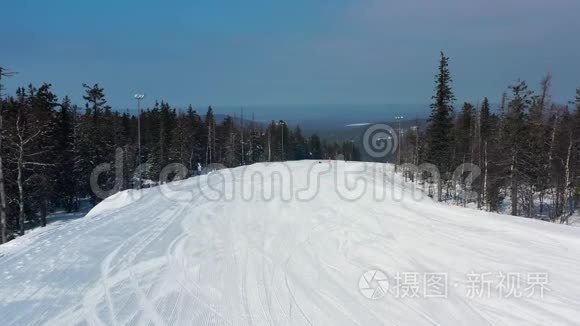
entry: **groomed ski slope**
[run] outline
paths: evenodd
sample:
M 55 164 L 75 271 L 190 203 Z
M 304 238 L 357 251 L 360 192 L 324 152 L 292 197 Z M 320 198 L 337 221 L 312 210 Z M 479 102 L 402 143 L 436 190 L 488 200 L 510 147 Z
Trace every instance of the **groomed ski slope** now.
M 157 188 L 119 193 L 97 206 L 84 218 L 59 227 L 25 236 L 0 248 L 0 325 L 251 325 L 578 325 L 580 321 L 580 229 L 439 204 L 427 198 L 413 198 L 412 187 L 393 174 L 392 167 L 384 164 L 304 161 L 269 165 L 259 164 L 194 178 L 171 184 L 172 190 Z M 548 291 L 542 296 L 501 298 L 495 281 L 488 294 L 468 297 L 470 286 L 467 275 L 475 273 L 520 273 L 523 290 L 528 273 L 544 272 L 549 275 Z M 404 297 L 396 292 L 395 280 L 397 273 L 419 274 L 421 282 L 425 273 L 447 273 L 447 297 L 425 298 L 422 286 L 418 297 Z M 359 288 L 359 279 L 368 270 L 381 270 L 388 276 L 389 290 L 382 298 L 368 299 Z M 290 172 L 292 198 L 286 201 L 289 192 L 275 190 L 272 199 L 262 198 L 263 188 L 272 189 L 272 175 L 286 175 Z M 368 186 L 355 201 L 347 190 L 357 181 Z M 229 198 L 219 198 L 209 191 L 225 185 Z M 301 200 L 295 196 L 308 182 L 314 190 Z M 252 172 L 264 176 L 263 182 L 247 178 Z M 375 198 L 383 189 L 386 194 L 384 200 Z

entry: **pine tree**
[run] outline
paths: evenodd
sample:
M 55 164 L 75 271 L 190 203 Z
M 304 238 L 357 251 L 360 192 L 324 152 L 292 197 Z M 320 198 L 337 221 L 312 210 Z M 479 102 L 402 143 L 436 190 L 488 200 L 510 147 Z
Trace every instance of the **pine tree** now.
M 76 199 L 89 196 L 88 189 L 90 188 L 89 181 L 84 173 L 87 166 L 89 166 L 88 159 L 84 154 L 88 152 L 85 147 L 84 134 L 82 128 L 83 128 L 82 115 L 79 113 L 80 109 L 77 105 L 72 105 L 71 110 L 72 131 L 73 135 L 72 136 L 73 142 L 72 146 L 73 162 L 73 168 L 72 173 L 77 185 L 75 193 L 75 197 Z M 78 205 L 75 204 L 74 209 L 78 209 Z
M 205 126 L 201 118 L 193 108 L 190 104 L 188 109 L 187 116 L 188 124 L 187 122 L 187 127 L 189 131 L 188 135 L 190 135 L 189 145 L 190 149 L 189 162 L 190 169 L 193 171 L 197 169 L 197 164 L 201 164 L 204 160 L 204 151 L 206 147 L 205 144 L 206 137 Z
M 157 180 L 161 171 L 172 159 L 169 155 L 172 142 L 171 135 L 174 127 L 175 117 L 175 111 L 171 109 L 170 104 L 161 101 L 161 104 L 159 114 L 159 140 L 157 156 L 158 157 L 156 161 L 158 165 L 155 171 L 155 175 Z
M 257 127 L 253 119 L 249 126 L 248 149 L 246 152 L 246 163 L 251 164 L 257 162 L 262 162 L 267 161 L 266 152 L 266 147 L 263 145 L 267 142 L 264 141 L 266 135 L 262 132 L 261 127 Z
M 294 160 L 302 160 L 308 158 L 307 151 L 306 141 L 299 126 L 296 127 L 290 136 L 290 145 L 293 150 L 289 159 Z
M 239 165 L 239 154 L 238 150 L 239 138 L 239 132 L 235 126 L 234 119 L 228 115 L 220 125 L 217 132 L 217 141 L 219 145 L 220 153 L 219 155 L 220 159 L 219 161 L 228 167 L 233 167 Z
M 278 143 L 279 145 L 278 149 L 279 153 L 279 160 L 282 161 L 286 161 L 288 156 L 287 152 L 289 148 L 289 134 L 288 127 L 285 121 L 281 120 L 279 120 L 277 126 L 276 135 L 279 135 L 280 139 Z
M 460 164 L 465 163 L 470 161 L 471 140 L 474 116 L 475 112 L 474 106 L 470 103 L 465 102 L 463 106 L 462 110 L 458 116 L 456 123 L 455 130 L 454 142 L 457 149 L 456 154 L 458 160 L 456 163 Z
M 452 143 L 453 139 L 451 134 L 453 125 L 452 115 L 453 111 L 453 103 L 455 99 L 451 86 L 452 79 L 449 69 L 449 59 L 441 52 L 439 67 L 439 71 L 436 77 L 435 95 L 431 98 L 435 101 L 431 105 L 432 111 L 429 120 L 430 123 L 428 128 L 427 161 L 438 167 L 441 174 L 441 179 L 438 185 L 438 200 L 442 201 L 442 183 L 449 179 L 449 174 L 451 167 L 449 163 L 451 159 Z
M 147 164 L 146 169 L 148 170 L 143 171 L 145 179 L 152 180 L 157 180 L 161 166 L 159 154 L 160 137 L 161 133 L 160 103 L 156 101 L 152 109 L 143 111 L 141 123 L 142 129 L 141 136 L 142 134 L 141 148 L 143 160 Z
M 134 124 L 131 117 L 128 112 L 124 112 L 122 115 L 116 114 L 115 119 L 116 123 L 115 124 L 115 148 L 123 148 L 123 176 L 122 189 L 137 188 L 133 181 L 133 177 L 138 163 L 138 150 L 136 142 L 133 142 L 134 136 L 134 131 L 137 128 L 133 128 Z
M 524 152 L 526 156 L 525 163 L 523 167 L 526 177 L 530 179 L 531 187 L 528 192 L 528 197 L 533 196 L 534 193 L 539 193 L 540 205 L 540 216 L 543 211 L 544 196 L 549 184 L 550 164 L 548 155 L 548 151 L 546 139 L 545 116 L 545 108 L 549 103 L 549 89 L 552 77 L 548 74 L 542 81 L 540 95 L 533 97 L 527 121 L 529 136 L 528 140 L 525 144 Z M 528 198 L 527 202 L 528 206 L 527 211 L 530 215 L 534 215 L 535 211 L 533 208 L 533 198 Z
M 512 97 L 508 104 L 508 110 L 504 130 L 504 143 L 507 147 L 507 152 L 510 156 L 508 174 L 510 178 L 511 210 L 511 215 L 518 216 L 518 192 L 523 171 L 523 161 L 525 158 L 525 145 L 527 140 L 528 130 L 526 123 L 526 113 L 531 104 L 530 96 L 533 94 L 528 88 L 525 81 L 518 81 L 518 83 L 509 87 L 512 92 Z
M 85 106 L 86 110 L 82 131 L 82 154 L 85 158 L 82 170 L 82 177 L 89 180 L 93 168 L 102 163 L 112 162 L 114 154 L 111 142 L 111 131 L 107 122 L 110 113 L 110 109 L 105 98 L 104 89 L 97 84 L 90 86 L 84 83 L 85 93 L 83 98 L 86 102 Z M 112 173 L 103 173 L 98 181 L 99 186 L 105 190 L 112 182 Z M 88 187 L 85 192 L 90 194 L 94 202 L 98 201 L 96 196 Z M 88 183 L 84 186 L 89 187 Z
M 74 157 L 74 125 L 71 101 L 69 97 L 65 97 L 60 107 L 60 111 L 57 117 L 56 126 L 56 133 L 57 137 L 55 145 L 56 158 L 55 159 L 55 179 L 57 199 L 61 202 L 68 213 L 74 209 L 77 190 L 76 178 L 73 172 L 75 170 Z
M 493 144 L 494 122 L 497 118 L 491 114 L 489 101 L 487 97 L 485 97 L 482 103 L 479 118 L 479 127 L 480 157 L 479 161 L 482 166 L 482 176 L 480 179 L 481 184 L 480 188 L 481 196 L 481 203 L 487 206 L 487 210 L 491 210 L 491 201 L 497 202 L 497 196 L 490 196 L 490 174 L 491 168 L 490 153 L 493 149 Z
M 43 226 L 45 225 L 46 208 L 44 206 L 44 196 L 45 172 L 43 168 L 51 164 L 43 162 L 42 157 L 48 151 L 40 146 L 43 133 L 48 125 L 47 120 L 40 120 L 40 116 L 34 115 L 39 112 L 35 109 L 37 90 L 30 85 L 27 92 L 24 88 L 19 88 L 17 91 L 18 98 L 15 109 L 13 123 L 13 130 L 9 141 L 9 145 L 12 149 L 12 155 L 9 160 L 14 164 L 16 172 L 16 183 L 18 191 L 18 196 L 16 200 L 18 204 L 18 218 L 19 234 L 23 236 L 25 229 L 25 223 L 27 219 L 27 215 L 25 209 L 27 205 L 36 204 L 42 208 Z M 33 194 L 37 196 L 37 201 L 27 201 Z M 37 175 L 34 171 L 37 168 L 41 169 Z
M 207 111 L 205 118 L 205 125 L 207 133 L 206 153 L 205 157 L 206 165 L 213 163 L 215 163 L 216 135 L 216 124 L 214 116 L 212 107 L 210 106 Z
M 308 144 L 309 154 L 309 158 L 317 160 L 322 159 L 324 158 L 324 154 L 322 148 L 322 144 L 320 138 L 317 134 L 313 134 L 309 139 Z
M 454 155 L 456 159 L 454 163 L 458 166 L 462 164 L 473 162 L 472 152 L 473 132 L 475 109 L 471 103 L 465 102 L 457 119 L 456 124 L 454 129 L 455 133 L 454 137 L 455 149 Z M 458 187 L 454 187 L 456 191 L 455 196 L 455 200 L 459 200 Z M 462 199 L 464 199 L 463 203 L 466 204 L 467 197 Z M 461 184 L 462 188 L 465 188 L 466 184 Z
M 55 163 L 58 153 L 54 148 L 59 135 L 56 129 L 56 124 L 57 118 L 56 109 L 59 105 L 58 97 L 51 90 L 51 84 L 45 83 L 39 87 L 37 91 L 32 95 L 32 113 L 36 121 L 40 121 L 40 135 L 33 145 L 33 150 L 36 152 L 35 157 L 30 157 L 28 164 L 32 166 L 33 174 L 27 180 L 30 196 L 35 199 L 35 202 L 40 212 L 40 224 L 44 227 L 47 223 L 46 218 L 51 207 L 51 202 L 55 202 L 57 198 L 54 190 L 55 180 Z
M 171 131 L 171 136 L 173 143 L 171 148 L 171 152 L 170 156 L 176 161 L 191 169 L 190 164 L 189 155 L 190 157 L 190 145 L 192 141 L 192 137 L 191 135 L 193 131 L 188 126 L 188 120 L 185 114 L 179 113 L 176 118 L 175 123 L 175 127 Z

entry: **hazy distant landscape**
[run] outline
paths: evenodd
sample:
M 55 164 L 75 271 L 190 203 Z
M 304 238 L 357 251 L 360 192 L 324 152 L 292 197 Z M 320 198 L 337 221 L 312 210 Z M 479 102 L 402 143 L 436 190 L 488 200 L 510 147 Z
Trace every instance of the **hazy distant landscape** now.
M 244 106 L 245 119 L 251 119 L 252 112 L 255 116 L 256 121 L 269 123 L 272 119 L 276 121 L 281 119 L 292 125 L 299 125 L 306 131 L 324 131 L 344 127 L 349 124 L 362 123 L 373 123 L 383 121 L 393 121 L 396 116 L 405 114 L 406 118 L 412 120 L 416 118 L 427 118 L 430 112 L 429 103 L 423 104 L 328 104 L 294 105 L 250 106 Z M 213 106 L 217 113 L 232 114 L 240 115 L 240 108 Z

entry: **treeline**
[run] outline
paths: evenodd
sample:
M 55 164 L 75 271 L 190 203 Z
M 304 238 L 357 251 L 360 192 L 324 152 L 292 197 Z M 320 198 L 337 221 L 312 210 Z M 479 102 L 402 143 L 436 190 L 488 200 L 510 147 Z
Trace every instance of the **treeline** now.
M 283 120 L 264 124 L 249 120 L 243 121 L 230 116 L 217 119 L 211 107 L 202 115 L 190 106 L 187 110 L 178 110 L 166 102 L 158 102 L 152 107 L 141 112 L 139 116 L 116 110 L 108 105 L 103 88 L 98 85 L 84 85 L 84 107 L 77 106 L 67 97 L 60 99 L 51 89 L 50 83 L 37 87 L 18 88 L 15 95 L 0 97 L 0 212 L 1 216 L 0 231 L 2 244 L 24 232 L 26 228 L 38 225 L 45 227 L 47 215 L 60 207 L 69 212 L 77 210 L 81 199 L 99 200 L 91 189 L 90 177 L 96 166 L 108 162 L 112 168 L 100 174 L 97 180 L 99 188 L 119 190 L 142 187 L 158 181 L 160 170 L 169 163 L 181 163 L 188 168 L 190 175 L 195 174 L 199 167 L 217 163 L 230 167 L 261 162 L 292 160 L 333 158 L 341 154 L 353 160 L 356 153 L 351 142 L 340 144 L 324 142 L 316 134 L 306 137 L 298 126 L 290 128 Z M 115 168 L 121 168 L 122 181 L 115 174 Z M 1 75 L 4 79 L 10 74 L 0 68 Z M 139 146 L 139 124 L 141 137 Z M 144 167 L 137 171 L 138 166 Z
M 565 104 L 552 103 L 550 95 L 551 75 L 544 77 L 537 92 L 531 91 L 525 81 L 519 81 L 509 87 L 502 97 L 499 107 L 493 108 L 486 97 L 480 104 L 464 103 L 458 113 L 454 112 L 454 95 L 448 60 L 442 53 L 438 73 L 435 79 L 435 92 L 430 119 L 426 128 L 415 128 L 405 134 L 401 151 L 402 163 L 406 162 L 415 164 L 432 163 L 439 169 L 441 179 L 437 183 L 428 172 L 418 176 L 419 181 L 426 182 L 432 195 L 441 201 L 448 201 L 463 205 L 472 203 L 481 209 L 565 223 L 578 205 L 580 192 L 580 89 L 576 90 L 575 100 Z M 418 177 L 409 170 L 405 172 L 410 178 Z

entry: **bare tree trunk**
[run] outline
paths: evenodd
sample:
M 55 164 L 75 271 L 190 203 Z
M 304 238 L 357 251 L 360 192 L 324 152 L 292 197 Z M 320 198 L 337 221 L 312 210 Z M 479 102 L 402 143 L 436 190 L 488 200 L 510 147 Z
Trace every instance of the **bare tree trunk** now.
M 533 199 L 533 197 L 535 190 L 533 186 L 529 190 L 528 196 L 529 194 L 528 203 L 528 217 L 535 217 Z
M 480 138 L 476 137 L 477 131 L 476 127 L 478 125 L 474 123 L 473 123 L 471 123 L 470 134 L 470 145 L 471 149 L 470 158 L 470 164 L 474 165 L 473 164 L 474 162 L 475 150 L 476 144 L 479 143 L 479 139 Z M 465 194 L 464 207 L 466 207 L 467 202 L 472 198 L 467 198 L 467 194 L 471 194 L 471 191 L 466 191 L 471 189 L 473 185 L 473 175 L 471 172 L 469 175 L 469 185 L 470 189 L 467 189 L 467 184 L 464 192 Z M 480 205 L 478 200 L 478 209 Z
M 553 124 L 550 142 L 550 144 L 548 156 L 548 170 L 551 175 L 552 173 L 552 169 L 553 155 L 555 144 L 556 132 L 558 121 L 558 113 L 556 113 Z M 552 199 L 552 208 L 550 213 L 551 217 L 550 218 L 555 220 L 557 211 L 556 207 L 558 206 L 557 199 L 557 192 L 555 189 Z
M 0 244 L 7 242 L 7 203 L 5 189 L 3 170 L 2 145 L 3 122 L 2 111 L 2 100 L 0 97 Z M 0 72 L 1 75 L 1 69 Z
M 23 152 L 21 147 L 20 150 L 17 163 L 17 182 L 19 193 L 19 223 L 20 235 L 24 235 L 24 223 L 25 219 L 24 208 L 24 193 L 22 177 L 23 177 Z
M 482 165 L 483 157 L 482 149 L 481 128 L 481 110 L 478 110 L 477 117 L 477 127 L 476 131 L 477 135 L 477 144 L 478 160 L 477 164 L 480 166 Z M 482 186 L 479 190 L 477 197 L 477 201 L 478 209 L 481 209 L 483 205 L 482 201 L 483 197 L 482 193 L 483 189 L 483 187 Z M 480 179 L 480 184 L 481 186 L 482 179 Z
M 3 119 L 2 115 L 3 111 L 3 102 L 0 94 L 0 244 L 7 242 L 7 203 L 5 189 L 5 184 L 3 170 L 2 144 L 3 136 Z M 9 74 L 4 73 L 3 69 L 0 65 L 0 93 L 2 88 L 1 80 L 4 75 L 9 76 L 12 74 L 8 73 Z
M 570 160 L 574 142 L 573 143 L 572 135 L 570 135 L 570 139 L 567 154 L 565 169 L 565 174 L 564 197 L 564 205 L 566 209 L 571 206 L 573 190 L 571 178 Z M 573 206 L 571 208 L 567 209 L 563 212 L 564 218 L 564 222 L 568 222 L 568 218 L 571 214 L 571 209 Z
M 511 174 L 511 186 L 510 184 L 511 190 L 511 215 L 516 216 L 517 216 L 518 209 L 517 211 L 518 203 L 517 204 L 518 197 L 518 185 L 516 173 L 516 166 L 517 154 L 513 152 L 512 157 L 512 163 L 510 168 Z
M 488 144 L 486 140 L 484 143 L 484 175 L 483 182 L 482 197 L 482 201 L 485 206 L 486 204 L 487 211 L 491 210 L 487 202 L 488 198 L 487 197 L 488 177 L 488 151 L 487 153 Z
M 459 180 L 454 180 L 453 183 L 455 188 L 454 192 L 455 200 L 454 200 L 456 205 L 459 205 L 460 201 L 460 188 L 463 195 L 463 197 L 461 200 L 465 207 L 465 195 L 466 191 L 465 190 L 466 184 L 465 184 L 460 181 L 461 179 Z M 462 165 L 461 178 L 462 178 L 465 172 L 465 163 L 466 163 L 465 159 L 465 155 L 464 153 L 462 160 Z M 459 183 L 459 188 L 458 186 Z
M 543 214 L 544 204 L 545 190 L 541 190 L 539 194 L 539 216 L 542 216 Z
M 25 133 L 26 127 L 24 123 L 22 123 L 23 118 L 22 115 L 22 108 L 19 108 L 16 120 L 16 129 L 17 141 L 16 146 L 18 151 L 16 163 L 17 167 L 17 183 L 19 195 L 19 219 L 18 217 L 20 231 L 19 231 L 20 235 L 24 235 L 25 228 L 24 225 L 25 220 L 24 201 L 25 194 L 24 193 L 24 183 L 23 179 L 25 150 L 26 144 L 40 134 L 40 131 L 29 137 L 25 137 Z

